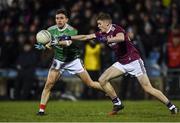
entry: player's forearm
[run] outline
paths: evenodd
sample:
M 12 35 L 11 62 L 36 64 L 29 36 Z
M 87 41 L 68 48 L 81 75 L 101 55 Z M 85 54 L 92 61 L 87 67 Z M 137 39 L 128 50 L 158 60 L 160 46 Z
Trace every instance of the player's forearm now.
M 66 40 L 64 41 L 60 41 L 58 44 L 62 46 L 70 46 L 72 42 L 71 40 Z
M 88 35 L 79 35 L 71 36 L 71 39 L 74 40 L 85 41 L 95 38 L 95 34 L 92 34 Z
M 87 40 L 86 35 L 77 35 L 75 36 L 71 36 L 71 39 L 74 40 L 84 41 Z

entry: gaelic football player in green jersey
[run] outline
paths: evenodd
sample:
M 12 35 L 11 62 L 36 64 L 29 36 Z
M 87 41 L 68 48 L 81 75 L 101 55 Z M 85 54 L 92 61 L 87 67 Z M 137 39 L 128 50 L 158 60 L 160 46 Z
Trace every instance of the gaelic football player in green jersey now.
M 55 83 L 59 78 L 64 70 L 67 70 L 69 73 L 78 75 L 83 82 L 90 87 L 101 90 L 103 90 L 99 83 L 92 80 L 87 72 L 84 68 L 80 61 L 79 56 L 79 50 L 75 43 L 70 40 L 63 41 L 59 42 L 58 40 L 53 40 L 45 46 L 38 44 L 40 45 L 36 45 L 36 48 L 40 50 L 46 48 L 55 50 L 54 51 L 54 57 L 52 65 L 49 70 L 48 76 L 42 93 L 41 98 L 38 115 L 44 115 L 46 105 L 50 95 L 51 90 Z M 68 24 L 67 25 L 68 20 L 68 16 L 66 10 L 62 9 L 60 9 L 56 11 L 55 19 L 56 23 L 56 25 L 49 27 L 48 30 L 53 38 L 54 39 L 59 39 L 57 38 L 63 35 L 68 35 L 70 36 L 77 35 L 77 30 Z

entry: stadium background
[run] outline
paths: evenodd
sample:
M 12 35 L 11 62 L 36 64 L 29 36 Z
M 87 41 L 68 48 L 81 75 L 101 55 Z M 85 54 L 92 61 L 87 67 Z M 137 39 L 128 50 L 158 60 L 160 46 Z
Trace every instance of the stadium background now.
M 0 100 L 39 100 L 49 66 L 53 57 L 53 53 L 49 51 L 37 51 L 34 47 L 36 34 L 39 30 L 44 29 L 54 24 L 54 14 L 57 9 L 64 7 L 71 13 L 70 20 L 70 24 L 77 28 L 80 34 L 87 34 L 96 31 L 96 25 L 95 16 L 101 11 L 109 12 L 113 19 L 113 23 L 119 24 L 127 30 L 132 40 L 140 51 L 149 75 L 153 85 L 163 91 L 170 99 L 180 99 L 180 30 L 179 26 L 180 12 L 180 0 L 85 0 L 50 0 L 0 0 Z M 100 92 L 88 88 L 76 77 L 64 72 L 64 76 L 53 89 L 52 98 L 57 99 L 68 99 L 72 100 L 81 99 L 105 99 L 106 97 Z M 119 78 L 115 79 L 113 84 L 117 92 L 122 99 L 145 99 L 152 98 L 144 94 L 137 81 L 133 76 L 126 75 Z M 103 71 L 114 62 L 114 54 L 107 48 L 100 44 L 92 44 L 101 47 L 98 49 L 99 55 L 95 55 L 95 61 L 97 61 L 99 65 L 95 68 L 88 67 L 88 70 L 92 78 L 96 80 Z M 87 58 L 87 45 L 89 44 L 80 43 L 80 47 L 83 61 Z

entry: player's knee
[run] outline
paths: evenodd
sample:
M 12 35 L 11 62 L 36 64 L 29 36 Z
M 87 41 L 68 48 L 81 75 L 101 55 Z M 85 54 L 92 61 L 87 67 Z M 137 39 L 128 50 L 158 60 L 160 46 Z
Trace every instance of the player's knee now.
M 93 86 L 93 82 L 90 78 L 89 81 L 87 78 L 84 82 L 88 87 L 92 87 Z
M 98 80 L 101 86 L 105 85 L 105 84 L 107 80 L 108 79 L 102 78 L 100 77 Z
M 163 93 L 161 91 L 153 87 L 152 88 L 150 92 L 152 95 L 159 93 Z
M 150 89 L 147 87 L 145 87 L 144 90 L 146 93 L 151 93 L 151 89 Z
M 89 82 L 86 84 L 88 87 L 93 87 L 93 83 Z

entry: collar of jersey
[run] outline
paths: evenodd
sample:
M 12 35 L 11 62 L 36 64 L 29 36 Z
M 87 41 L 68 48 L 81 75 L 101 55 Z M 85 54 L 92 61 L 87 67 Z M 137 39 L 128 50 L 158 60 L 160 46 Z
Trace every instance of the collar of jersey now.
M 61 29 L 58 27 L 59 32 L 60 31 L 64 31 L 68 26 L 68 24 L 64 24 L 66 25 Z
M 107 32 L 105 33 L 109 33 L 110 32 L 112 28 L 112 24 L 111 24 Z

